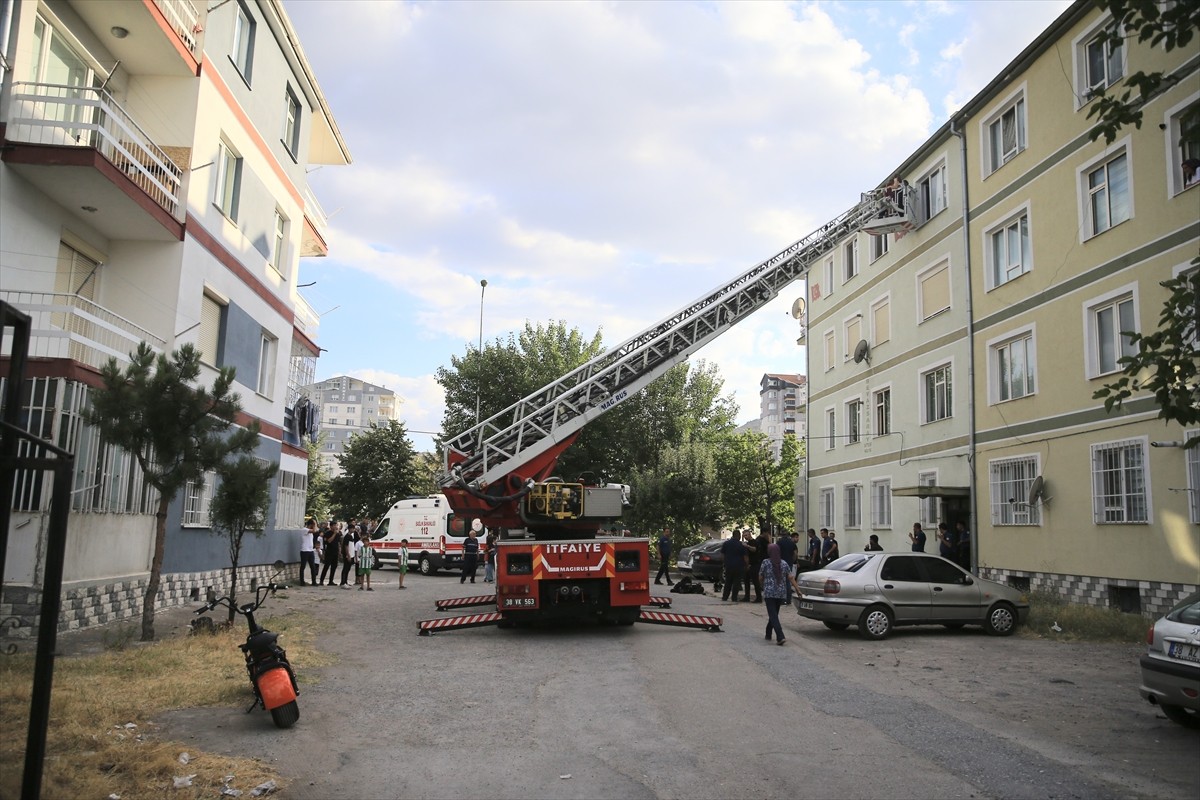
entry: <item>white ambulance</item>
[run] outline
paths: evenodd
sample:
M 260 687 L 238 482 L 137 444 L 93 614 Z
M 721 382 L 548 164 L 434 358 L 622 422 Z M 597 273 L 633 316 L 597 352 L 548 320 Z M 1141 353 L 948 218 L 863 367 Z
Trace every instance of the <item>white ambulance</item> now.
M 471 518 L 457 517 L 442 494 L 425 496 L 411 496 L 395 502 L 386 513 L 372 535 L 372 544 L 381 566 L 397 564 L 402 539 L 408 539 L 409 565 L 428 575 L 436 573 L 439 569 L 456 570 L 461 568 L 463 548 Z

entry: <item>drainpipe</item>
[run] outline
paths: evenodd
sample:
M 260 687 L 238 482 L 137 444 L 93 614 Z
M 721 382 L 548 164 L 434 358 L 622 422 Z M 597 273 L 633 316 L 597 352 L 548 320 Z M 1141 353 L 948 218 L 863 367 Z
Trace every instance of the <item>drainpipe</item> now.
M 965 132 L 956 128 L 957 118 L 951 118 L 949 132 L 960 140 L 960 167 L 962 179 L 962 224 L 966 281 L 966 314 L 968 349 L 967 374 L 968 398 L 968 456 L 969 478 L 969 519 L 968 526 L 972 539 L 970 569 L 978 574 L 979 535 L 977 505 L 976 452 L 977 442 L 974 333 L 973 297 L 970 243 L 967 144 Z

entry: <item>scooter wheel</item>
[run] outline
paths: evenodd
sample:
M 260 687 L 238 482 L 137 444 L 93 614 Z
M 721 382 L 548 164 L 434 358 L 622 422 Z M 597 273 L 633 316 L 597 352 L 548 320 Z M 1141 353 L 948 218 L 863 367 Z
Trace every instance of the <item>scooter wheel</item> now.
M 273 709 L 270 712 L 274 722 L 277 727 L 284 729 L 292 727 L 299 718 L 300 714 L 297 701 L 294 700 L 286 704 Z

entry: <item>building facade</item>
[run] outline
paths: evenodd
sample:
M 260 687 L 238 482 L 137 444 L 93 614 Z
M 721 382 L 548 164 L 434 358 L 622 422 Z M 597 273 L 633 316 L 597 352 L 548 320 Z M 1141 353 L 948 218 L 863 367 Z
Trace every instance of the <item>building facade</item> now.
M 295 529 L 303 523 L 308 459 L 293 412 L 302 388 L 315 376 L 317 318 L 297 290 L 302 257 L 324 255 L 326 218 L 309 189 L 305 169 L 311 164 L 348 165 L 350 154 L 278 0 L 237 0 L 205 6 L 182 0 L 113 2 L 17 0 L 6 4 L 0 39 L 5 70 L 0 95 L 0 299 L 31 317 L 33 330 L 20 410 L 27 427 L 77 455 L 64 584 L 64 628 L 125 616 L 139 607 L 153 549 L 154 498 L 129 454 L 105 444 L 80 417 L 101 365 L 111 357 L 123 364 L 141 341 L 164 353 L 190 342 L 202 353 L 201 384 L 211 385 L 219 367 L 234 367 L 245 423 L 256 420 L 262 428 L 256 455 L 279 466 L 264 536 L 247 538 L 242 563 L 253 565 L 295 559 Z M 160 604 L 171 604 L 219 583 L 229 560 L 227 544 L 208 527 L 213 480 L 189 484 L 170 508 Z M 17 478 L 4 582 L 6 611 L 37 596 L 42 566 L 37 557 L 47 524 L 49 477 L 24 471 Z M 7 377 L 11 342 L 6 340 L 2 369 Z
M 321 422 L 321 459 L 330 477 L 344 474 L 339 461 L 348 443 L 355 435 L 376 425 L 397 419 L 397 397 L 393 391 L 349 376 L 337 376 L 306 387 L 305 392 L 312 404 L 318 408 Z
M 1185 272 L 1200 249 L 1200 184 L 1185 162 L 1198 156 L 1187 113 L 1200 107 L 1200 45 L 1170 51 L 1130 40 L 1115 46 L 1099 35 L 1114 23 L 1087 1 L 1075 3 L 896 171 L 910 185 L 914 231 L 884 241 L 859 235 L 809 276 L 809 526 L 878 533 L 886 550 L 905 549 L 910 523 L 965 522 L 974 533 L 974 562 L 979 574 L 1080 602 L 1153 614 L 1200 584 L 1200 451 L 1179 446 L 1200 433 L 1160 421 L 1155 398 L 1142 392 L 1110 414 L 1093 393 L 1119 375 L 1119 357 L 1132 352 L 1126 332 L 1153 330 L 1168 294 L 1160 281 Z M 1125 77 L 1137 71 L 1163 71 L 1173 79 L 1144 105 L 1145 125 L 1124 127 L 1112 143 L 1091 139 L 1088 115 L 1097 88 L 1120 90 Z

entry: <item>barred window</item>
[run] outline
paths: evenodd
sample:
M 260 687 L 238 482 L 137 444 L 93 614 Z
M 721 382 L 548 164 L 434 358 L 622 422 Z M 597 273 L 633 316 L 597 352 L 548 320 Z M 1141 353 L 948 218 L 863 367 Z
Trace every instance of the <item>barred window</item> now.
M 1094 517 L 1095 523 L 1145 523 L 1149 521 L 1145 467 L 1146 463 L 1145 444 L 1144 440 L 1126 440 L 1116 442 L 1092 445 L 1092 459 Z
M 871 487 L 872 509 L 872 527 L 890 529 L 892 525 L 891 479 L 872 480 Z
M 991 521 L 994 526 L 1041 525 L 1040 506 L 1027 504 L 1031 486 L 1038 473 L 1038 460 L 1035 455 L 989 461 L 991 504 Z
M 1189 518 L 1192 523 L 1200 523 L 1200 444 L 1186 450 L 1187 476 L 1187 486 L 1189 502 Z M 1200 437 L 1200 430 L 1188 431 L 1185 437 L 1186 443 Z
M 210 509 L 218 477 L 214 471 L 208 471 L 200 479 L 188 481 L 183 491 L 184 507 L 182 523 L 185 526 L 200 527 L 211 527 Z
M 276 501 L 276 529 L 299 528 L 304 525 L 307 485 L 307 474 L 280 470 L 278 474 L 278 485 Z

